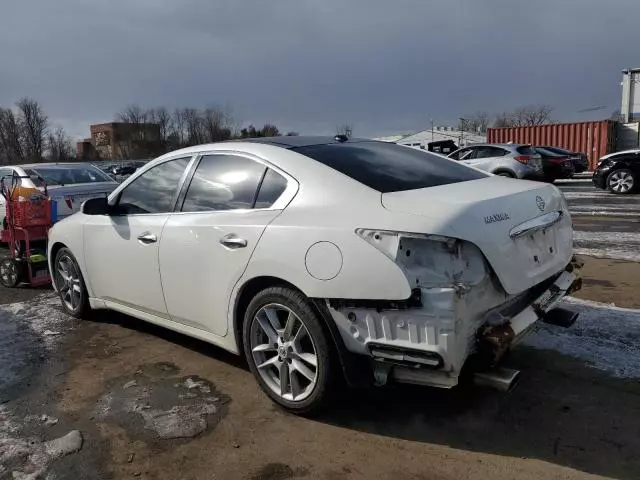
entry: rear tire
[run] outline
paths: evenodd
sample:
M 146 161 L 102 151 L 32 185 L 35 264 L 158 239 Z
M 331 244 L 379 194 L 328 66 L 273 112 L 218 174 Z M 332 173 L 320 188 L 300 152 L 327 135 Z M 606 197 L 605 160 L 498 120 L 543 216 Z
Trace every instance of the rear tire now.
M 330 396 L 335 373 L 333 350 L 323 322 L 308 299 L 302 293 L 287 287 L 271 287 L 257 293 L 248 306 L 243 323 L 243 343 L 246 358 L 252 373 L 262 389 L 276 404 L 293 413 L 300 415 L 309 415 L 317 413 L 325 406 Z
M 623 195 L 633 193 L 636 189 L 638 184 L 636 179 L 636 175 L 630 170 L 626 169 L 618 169 L 608 175 L 607 180 L 607 188 L 611 193 Z
M 501 171 L 495 174 L 498 176 L 509 178 L 517 178 L 516 175 L 506 171 Z
M 19 284 L 20 280 L 20 266 L 18 262 L 13 258 L 5 258 L 0 263 L 0 281 L 2 285 L 8 288 L 15 288 Z
M 51 272 L 63 308 L 66 313 L 76 318 L 82 319 L 87 317 L 90 311 L 89 299 L 84 280 L 79 266 L 70 249 L 63 247 L 57 252 L 53 266 L 53 272 Z

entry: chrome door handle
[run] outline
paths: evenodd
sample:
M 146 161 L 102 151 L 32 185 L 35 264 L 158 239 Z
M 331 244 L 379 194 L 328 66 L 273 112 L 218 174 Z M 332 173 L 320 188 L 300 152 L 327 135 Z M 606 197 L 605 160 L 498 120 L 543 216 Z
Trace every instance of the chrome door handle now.
M 140 243 L 145 244 L 149 244 L 157 242 L 157 238 L 156 235 L 150 233 L 150 232 L 146 232 L 137 237 Z
M 224 246 L 231 249 L 243 248 L 247 246 L 247 240 L 238 237 L 234 234 L 228 234 L 220 239 L 220 243 Z

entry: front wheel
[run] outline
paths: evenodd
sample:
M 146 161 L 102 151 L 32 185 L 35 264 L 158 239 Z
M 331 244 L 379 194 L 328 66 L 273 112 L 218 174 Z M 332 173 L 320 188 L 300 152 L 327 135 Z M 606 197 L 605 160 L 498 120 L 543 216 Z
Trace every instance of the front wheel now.
M 64 247 L 57 252 L 55 258 L 53 276 L 58 293 L 61 300 L 62 306 L 66 313 L 76 318 L 85 318 L 90 310 L 88 295 L 79 265 L 71 252 L 68 248 Z
M 275 403 L 294 413 L 308 415 L 316 412 L 322 408 L 329 397 L 333 371 L 332 349 L 322 321 L 307 298 L 299 292 L 287 287 L 272 287 L 259 292 L 248 305 L 243 324 L 243 339 L 245 354 L 251 370 L 261 388 Z
M 517 177 L 513 174 L 509 172 L 505 171 L 502 171 L 495 174 L 498 176 L 509 178 L 515 178 Z
M 607 179 L 607 187 L 609 191 L 615 194 L 628 194 L 633 192 L 636 186 L 636 181 L 634 173 L 627 169 L 620 169 L 611 173 Z

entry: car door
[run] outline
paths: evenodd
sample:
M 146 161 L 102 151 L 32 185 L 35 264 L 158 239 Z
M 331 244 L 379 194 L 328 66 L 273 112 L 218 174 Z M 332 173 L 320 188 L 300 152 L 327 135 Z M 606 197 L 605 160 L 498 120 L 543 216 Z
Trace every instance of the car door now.
M 266 165 L 256 158 L 234 153 L 213 153 L 202 156 L 184 193 L 179 211 L 170 216 L 164 228 L 159 253 L 162 284 L 168 312 L 172 320 L 220 336 L 227 335 L 227 317 L 231 292 L 243 273 L 265 228 L 280 212 L 283 205 L 277 204 L 283 193 L 294 180 Z
M 463 148 L 457 150 L 453 152 L 448 155 L 447 154 L 448 158 L 459 161 L 463 160 L 466 156 L 470 154 L 471 149 L 469 148 Z
M 165 161 L 144 172 L 117 192 L 112 215 L 88 216 L 84 228 L 84 254 L 89 283 L 94 296 L 105 300 L 108 307 L 127 312 L 132 309 L 149 314 L 167 318 L 167 312 L 160 281 L 158 250 L 162 229 L 170 214 L 174 209 L 181 184 L 184 180 L 191 157 L 181 157 Z
M 467 165 L 476 166 L 477 161 L 476 160 L 477 151 L 478 151 L 477 147 L 468 147 L 465 151 L 461 151 L 459 158 L 461 162 Z
M 473 166 L 480 169 L 491 172 L 496 169 L 499 165 L 500 158 L 507 154 L 508 152 L 502 148 L 490 146 L 485 146 L 483 147 L 478 147 L 475 152 Z

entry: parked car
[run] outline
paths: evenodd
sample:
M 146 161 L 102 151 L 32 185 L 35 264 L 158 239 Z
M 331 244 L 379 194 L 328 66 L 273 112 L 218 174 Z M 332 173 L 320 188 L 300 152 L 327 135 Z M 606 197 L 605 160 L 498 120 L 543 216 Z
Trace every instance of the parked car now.
M 603 156 L 599 161 L 594 172 L 592 180 L 595 186 L 601 189 L 607 189 L 611 192 L 617 194 L 628 194 L 637 192 L 640 185 L 640 149 L 634 149 L 614 153 Z
M 133 174 L 139 168 L 145 165 L 146 162 L 140 161 L 133 161 L 131 162 L 125 162 L 121 164 L 114 165 L 111 169 L 112 174 L 118 176 L 125 176 Z
M 512 144 L 478 144 L 462 148 L 452 153 L 448 157 L 479 169 L 504 177 L 539 180 L 543 177 L 541 156 L 532 149 L 530 145 Z
M 539 147 L 534 147 L 534 150 L 541 156 L 545 181 L 552 182 L 558 179 L 566 179 L 572 177 L 575 172 L 572 160 L 566 155 L 555 153 L 545 148 Z
M 27 188 L 37 188 L 43 192 L 46 183 L 48 193 L 51 199 L 57 202 L 57 219 L 62 219 L 79 210 L 81 205 L 85 200 L 96 197 L 106 197 L 119 184 L 98 168 L 93 165 L 85 163 L 38 163 L 24 165 L 0 167 L 0 176 L 7 182 L 14 181 Z M 5 199 L 0 194 L 0 222 L 5 219 Z
M 50 232 L 48 258 L 64 311 L 81 318 L 91 309 L 114 309 L 206 341 L 245 356 L 258 384 L 275 403 L 297 413 L 308 413 L 328 402 L 337 378 L 344 375 L 349 385 L 383 384 L 388 380 L 449 388 L 458 384 L 463 367 L 478 368 L 476 382 L 508 390 L 519 372 L 494 368 L 503 354 L 540 320 L 569 326 L 577 314 L 555 308 L 564 295 L 580 287 L 575 263 L 572 259 L 572 225 L 566 202 L 557 188 L 538 182 L 508 182 L 435 154 L 390 143 L 354 139 L 292 136 L 225 142 L 182 149 L 160 157 L 136 172 L 105 199 L 87 200 L 79 213 L 56 224 Z
M 573 152 L 564 148 L 548 146 L 541 146 L 546 150 L 550 151 L 557 154 L 567 156 L 572 162 L 574 167 L 575 173 L 581 173 L 588 170 L 588 159 L 586 154 L 581 152 Z

